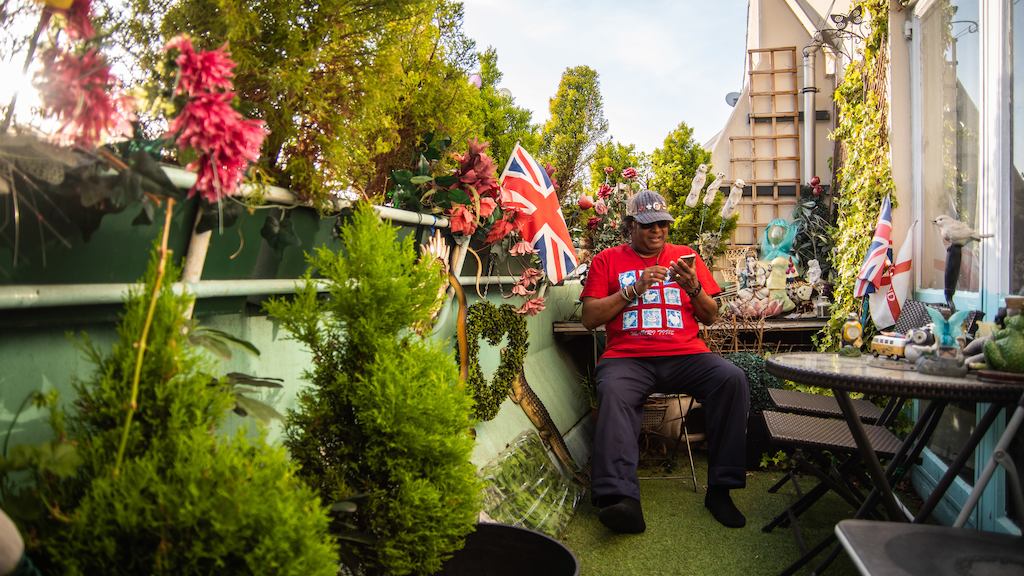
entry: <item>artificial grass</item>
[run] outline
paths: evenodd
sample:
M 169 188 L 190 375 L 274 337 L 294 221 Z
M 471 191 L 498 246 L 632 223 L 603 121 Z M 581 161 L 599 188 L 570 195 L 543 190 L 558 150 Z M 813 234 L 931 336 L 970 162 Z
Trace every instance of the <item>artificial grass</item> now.
M 732 491 L 734 501 L 747 518 L 747 527 L 731 530 L 718 524 L 703 506 L 706 477 L 706 454 L 695 452 L 698 492 L 694 492 L 685 455 L 679 459 L 672 478 L 641 479 L 642 502 L 647 528 L 645 533 L 637 535 L 617 535 L 599 523 L 596 510 L 586 498 L 579 506 L 562 539 L 579 559 L 581 576 L 655 575 L 660 576 L 749 576 L 778 574 L 801 555 L 792 528 L 780 527 L 767 534 L 760 529 L 796 498 L 791 482 L 774 494 L 767 491 L 785 472 L 778 470 L 748 473 L 746 489 Z M 811 547 L 832 531 L 838 521 L 852 516 L 855 510 L 831 492 L 800 517 L 799 525 L 806 544 Z M 826 572 L 831 576 L 856 576 L 857 570 L 843 551 Z M 660 468 L 642 468 L 640 476 L 666 476 Z M 801 488 L 806 490 L 815 484 L 811 478 L 801 478 Z M 810 574 L 815 562 L 797 573 Z M 818 563 L 827 555 L 826 551 L 815 558 Z

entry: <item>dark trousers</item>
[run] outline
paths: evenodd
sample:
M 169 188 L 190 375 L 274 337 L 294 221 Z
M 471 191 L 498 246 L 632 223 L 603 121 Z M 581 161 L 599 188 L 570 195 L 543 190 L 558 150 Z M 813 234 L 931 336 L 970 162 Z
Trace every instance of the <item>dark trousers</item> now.
M 592 496 L 595 500 L 603 496 L 622 495 L 640 499 L 637 469 L 639 457 L 639 437 L 645 400 L 650 393 L 686 393 L 696 398 L 704 407 L 707 423 L 706 432 L 709 454 L 708 485 L 738 488 L 745 486 L 745 445 L 747 418 L 749 407 L 749 387 L 744 371 L 715 353 L 639 358 L 604 358 L 597 365 L 598 418 L 592 454 Z

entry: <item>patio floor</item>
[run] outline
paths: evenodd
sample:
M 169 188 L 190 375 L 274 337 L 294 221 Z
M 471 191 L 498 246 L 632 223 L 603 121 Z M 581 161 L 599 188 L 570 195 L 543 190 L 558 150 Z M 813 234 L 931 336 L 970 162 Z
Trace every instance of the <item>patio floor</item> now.
M 734 500 L 747 517 L 747 527 L 740 529 L 729 529 L 718 525 L 703 506 L 706 475 L 706 453 L 698 450 L 695 454 L 699 492 L 694 493 L 685 453 L 680 458 L 670 480 L 664 478 L 641 480 L 642 501 L 647 527 L 646 533 L 638 535 L 616 535 L 600 524 L 595 509 L 588 500 L 581 503 L 562 540 L 577 556 L 580 562 L 580 574 L 586 576 L 656 575 L 661 576 L 756 576 L 777 574 L 801 555 L 791 528 L 777 528 L 769 534 L 760 529 L 796 497 L 791 482 L 773 495 L 766 490 L 784 474 L 779 470 L 748 472 L 746 489 L 733 492 Z M 853 516 L 853 508 L 831 492 L 801 517 L 800 528 L 809 547 L 832 531 L 837 521 Z M 825 573 L 832 576 L 855 576 L 858 572 L 843 551 Z M 641 468 L 640 476 L 666 476 L 665 472 L 659 467 Z M 801 478 L 802 489 L 813 487 L 813 478 Z M 810 566 L 798 574 L 811 574 Z

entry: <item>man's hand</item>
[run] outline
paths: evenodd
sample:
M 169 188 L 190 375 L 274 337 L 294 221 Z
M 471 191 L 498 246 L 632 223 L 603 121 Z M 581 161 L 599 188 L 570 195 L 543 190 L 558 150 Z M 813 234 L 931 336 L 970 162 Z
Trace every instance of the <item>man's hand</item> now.
M 670 275 L 681 288 L 688 293 L 694 292 L 699 285 L 699 280 L 696 273 L 695 266 L 695 255 L 689 255 L 681 257 L 670 264 Z

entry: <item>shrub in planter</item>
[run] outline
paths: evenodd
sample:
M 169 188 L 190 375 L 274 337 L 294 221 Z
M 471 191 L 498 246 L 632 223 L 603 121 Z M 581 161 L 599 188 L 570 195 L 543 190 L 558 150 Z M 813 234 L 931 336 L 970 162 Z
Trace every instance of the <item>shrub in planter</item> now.
M 306 376 L 314 386 L 299 395 L 299 407 L 287 415 L 285 443 L 300 466 L 300 475 L 339 509 L 352 510 L 341 504 L 354 499 L 356 505 L 343 534 L 342 555 L 349 568 L 364 574 L 430 574 L 440 569 L 442 561 L 462 546 L 466 535 L 472 531 L 481 505 L 481 486 L 470 458 L 474 443 L 470 434 L 472 399 L 460 382 L 454 357 L 439 344 L 422 337 L 410 328 L 428 325 L 444 278 L 430 259 L 418 261 L 411 236 L 399 242 L 396 228 L 381 222 L 368 204 L 359 206 L 341 232 L 344 254 L 321 248 L 309 257 L 313 270 L 330 285 L 326 298 L 320 298 L 311 274 L 294 299 L 272 299 L 267 306 L 269 313 L 312 351 L 313 364 Z
M 735 352 L 723 356 L 745 371 L 750 388 L 750 409 L 747 428 L 746 459 L 746 465 L 748 469 L 757 469 L 761 467 L 764 456 L 771 448 L 766 427 L 761 412 L 766 409 L 771 409 L 774 405 L 768 393 L 768 388 L 782 388 L 782 382 L 776 377 L 765 370 L 765 359 L 761 354 L 750 352 Z
M 212 378 L 214 365 L 189 343 L 185 314 L 191 297 L 175 294 L 170 287 L 177 271 L 158 255 L 153 255 L 142 291 L 130 293 L 118 328 L 119 338 L 107 354 L 86 343 L 85 348 L 97 368 L 91 377 L 76 384 L 78 397 L 72 410 L 51 409 L 51 422 L 58 438 L 45 449 L 20 451 L 22 467 L 31 470 L 35 481 L 16 492 L 5 491 L 21 511 L 29 501 L 36 504 L 35 514 L 27 514 L 21 528 L 29 535 L 30 553 L 46 574 L 311 574 L 334 575 L 337 570 L 337 551 L 328 531 L 328 518 L 314 492 L 299 481 L 283 450 L 241 434 L 228 438 L 218 436 L 216 429 L 234 402 L 229 386 Z M 60 453 L 66 466 L 55 467 L 46 455 Z M 157 271 L 168 265 L 166 274 Z

